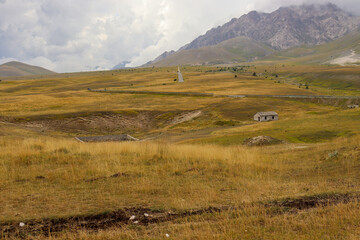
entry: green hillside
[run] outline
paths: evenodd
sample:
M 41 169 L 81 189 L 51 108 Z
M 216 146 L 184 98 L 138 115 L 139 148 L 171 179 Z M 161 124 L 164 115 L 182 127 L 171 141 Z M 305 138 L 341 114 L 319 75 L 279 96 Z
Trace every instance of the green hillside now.
M 55 72 L 48 70 L 44 68 L 30 65 L 18 62 L 12 61 L 14 62 L 9 62 L 2 65 L 0 65 L 0 76 L 5 77 L 19 76 L 38 75 L 43 75 L 54 74 Z
M 159 66 L 189 65 L 192 64 L 196 65 L 207 64 L 222 64 L 227 63 L 246 62 L 253 61 L 273 53 L 274 50 L 264 45 L 245 37 L 238 37 L 220 43 L 214 46 L 210 46 L 197 49 L 185 50 L 177 52 L 159 61 L 154 63 L 150 63 L 150 65 Z
M 159 66 L 163 67 L 167 66 L 186 65 L 202 65 L 225 64 L 259 61 L 267 61 L 286 62 L 306 64 L 327 64 L 334 65 L 341 64 L 346 65 L 348 59 L 351 64 L 360 62 L 360 32 L 353 32 L 346 36 L 325 44 L 314 46 L 303 46 L 291 48 L 286 50 L 278 51 L 274 50 L 267 46 L 246 37 L 238 37 L 220 43 L 214 46 L 209 46 L 197 49 L 183 50 L 177 52 L 158 61 L 148 63 L 145 67 L 155 66 Z
M 294 61 L 298 63 L 315 64 L 332 64 L 336 59 L 351 56 L 352 53 L 354 53 L 354 58 L 359 58 L 360 50 L 360 32 L 353 32 L 346 36 L 325 44 L 320 45 L 316 46 L 305 46 L 297 47 L 273 53 L 273 54 L 264 58 L 264 60 L 281 61 L 287 60 Z M 346 61 L 343 63 L 346 64 Z

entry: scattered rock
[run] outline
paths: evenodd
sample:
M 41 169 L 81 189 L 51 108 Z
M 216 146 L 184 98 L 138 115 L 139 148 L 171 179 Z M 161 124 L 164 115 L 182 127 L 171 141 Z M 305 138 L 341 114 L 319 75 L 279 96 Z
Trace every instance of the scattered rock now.
M 19 224 L 20 227 L 24 227 L 25 225 L 25 223 L 21 222 Z
M 126 173 L 117 173 L 112 175 L 111 174 L 110 178 L 117 178 L 122 176 L 127 177 L 130 175 Z
M 129 174 L 123 173 L 118 173 L 114 174 L 109 177 L 103 176 L 105 177 L 100 177 L 83 180 L 86 182 L 94 182 L 100 180 L 102 180 L 110 178 L 117 178 L 122 176 L 127 177 L 129 176 Z
M 168 239 L 170 236 L 169 234 L 165 234 L 165 235 Z
M 328 160 L 335 158 L 338 158 L 338 153 L 339 155 L 338 151 L 336 151 L 328 153 L 327 161 Z
M 116 174 L 110 176 L 110 178 L 116 178 L 121 176 L 121 174 L 120 173 L 116 173 Z
M 284 143 L 282 142 L 284 141 L 267 136 L 258 136 L 256 137 L 250 138 L 245 140 L 243 144 L 249 146 L 261 146 L 272 145 Z
M 209 213 L 219 213 L 223 211 L 229 211 L 233 209 L 243 208 L 245 206 L 225 206 L 221 207 L 211 207 L 199 209 L 195 209 L 178 212 L 153 210 L 146 208 L 129 208 L 112 212 L 107 212 L 94 215 L 81 215 L 64 218 L 31 220 L 23 224 L 15 222 L 3 222 L 0 226 L 0 232 L 5 239 L 27 239 L 26 236 L 49 236 L 49 230 L 51 227 L 51 233 L 56 233 L 66 231 L 77 231 L 81 229 L 90 230 L 101 230 L 111 228 L 122 225 L 131 224 L 147 225 L 149 224 L 166 222 L 181 218 Z M 257 202 L 256 204 L 266 207 L 271 214 L 295 213 L 299 210 L 305 210 L 320 206 L 326 206 L 354 202 L 358 203 L 360 200 L 360 193 L 353 193 L 335 194 L 326 194 L 311 196 L 304 196 L 293 198 L 280 199 L 267 202 Z M 145 213 L 150 215 L 145 218 Z
M 41 180 L 46 178 L 43 176 L 36 176 L 36 179 Z

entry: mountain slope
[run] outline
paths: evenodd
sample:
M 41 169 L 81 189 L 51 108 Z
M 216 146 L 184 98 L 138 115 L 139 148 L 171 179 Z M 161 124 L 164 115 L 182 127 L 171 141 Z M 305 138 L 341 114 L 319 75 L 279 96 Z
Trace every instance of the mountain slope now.
M 126 69 L 126 65 L 130 63 L 130 61 L 122 61 L 122 62 L 113 67 L 112 70 L 122 69 Z
M 323 44 L 314 46 L 306 46 L 296 47 L 282 51 L 278 51 L 264 58 L 263 60 L 274 61 L 287 61 L 285 60 L 295 61 L 300 63 L 313 64 L 335 64 L 346 65 L 347 63 L 346 59 L 350 59 L 348 63 L 353 63 L 360 62 L 360 31 L 355 31 L 341 38 L 335 40 L 328 43 Z
M 354 16 L 342 10 L 333 4 L 328 4 L 324 5 L 305 5 L 299 6 L 283 7 L 271 13 L 261 13 L 253 11 L 237 19 L 235 18 L 222 26 L 210 30 L 205 34 L 200 36 L 190 43 L 181 48 L 176 52 L 173 51 L 164 53 L 154 60 L 143 66 L 164 66 L 194 64 L 208 64 L 242 62 L 257 60 L 269 55 L 274 59 L 278 60 L 297 57 L 311 56 L 310 58 L 318 59 L 317 62 L 326 59 L 330 61 L 329 57 L 335 54 L 340 55 L 349 54 L 353 56 L 354 52 L 348 52 L 334 51 L 329 47 L 322 46 L 318 49 L 312 47 L 325 44 L 352 34 L 350 38 L 354 38 L 353 32 L 358 32 L 360 29 L 360 17 Z M 342 50 L 347 47 L 341 45 L 342 41 L 346 42 L 350 40 L 343 39 L 329 46 L 340 44 Z
M 151 67 L 152 66 L 163 66 L 186 65 L 217 64 L 252 61 L 257 59 L 261 57 L 264 57 L 274 52 L 272 49 L 262 44 L 252 40 L 246 37 L 237 37 L 220 43 L 214 46 L 207 46 L 202 48 L 196 49 L 192 49 L 180 51 L 171 54 L 164 57 L 160 57 L 151 62 L 150 62 L 143 66 Z
M 0 65 L 0 76 L 4 77 L 17 76 L 37 75 L 43 75 L 54 74 L 55 72 L 48 70 L 44 68 L 30 65 L 18 62 L 12 61 L 14 62 L 10 62 Z
M 287 49 L 295 46 L 304 45 L 315 45 L 322 44 L 343 36 L 359 28 L 360 24 L 360 18 L 352 15 L 342 10 L 332 3 L 325 5 L 307 5 L 287 7 L 283 7 L 271 13 L 261 13 L 253 11 L 237 19 L 233 19 L 221 27 L 214 28 L 183 47 L 179 50 L 185 50 L 199 48 L 207 46 L 215 45 L 223 41 L 240 36 L 245 36 L 257 41 L 265 44 L 277 50 Z

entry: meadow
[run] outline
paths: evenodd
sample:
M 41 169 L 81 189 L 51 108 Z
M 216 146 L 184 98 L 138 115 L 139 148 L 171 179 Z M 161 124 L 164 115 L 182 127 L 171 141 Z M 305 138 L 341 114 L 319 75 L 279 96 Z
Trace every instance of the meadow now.
M 252 66 L 224 67 L 205 67 L 195 66 L 182 68 L 185 84 L 175 82 L 177 68 L 158 68 L 134 69 L 5 79 L 0 86 L 0 239 L 312 239 L 358 239 L 360 235 L 359 203 L 360 139 L 360 109 L 347 109 L 347 104 L 358 103 L 357 99 L 306 100 L 302 99 L 261 97 L 231 98 L 220 95 L 258 94 L 265 95 L 358 95 L 358 67 L 293 66 L 283 67 L 260 63 Z M 142 140 L 135 142 L 83 143 L 76 141 L 75 136 L 129 134 Z M 219 96 L 186 96 L 151 94 L 90 93 L 87 88 L 117 90 L 214 93 Z M 281 140 L 281 144 L 251 147 L 243 144 L 246 139 L 264 135 Z M 279 113 L 280 121 L 261 123 L 253 121 L 253 115 L 259 111 L 275 111 Z M 342 75 L 348 76 L 348 87 L 343 86 Z M 334 77 L 328 83 L 324 80 L 330 75 Z M 304 87 L 305 82 L 311 83 L 308 89 Z M 26 225 L 20 228 L 20 221 Z

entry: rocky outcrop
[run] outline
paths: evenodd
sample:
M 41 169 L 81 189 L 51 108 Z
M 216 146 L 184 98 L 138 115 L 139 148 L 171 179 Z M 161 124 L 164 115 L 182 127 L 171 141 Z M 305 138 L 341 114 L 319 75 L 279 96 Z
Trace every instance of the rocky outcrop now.
M 180 49 L 183 50 L 198 48 L 215 45 L 226 40 L 240 36 L 244 36 L 265 44 L 276 50 L 282 50 L 301 45 L 316 45 L 328 42 L 344 36 L 350 32 L 359 29 L 360 25 L 360 18 L 342 10 L 333 4 L 327 4 L 325 5 L 307 5 L 287 7 L 283 7 L 271 13 L 262 13 L 253 11 L 239 18 L 235 18 L 222 26 L 217 27 L 210 30 L 206 33 Z
M 245 140 L 243 144 L 249 146 L 263 146 L 279 144 L 284 143 L 283 141 L 267 136 L 259 136 L 251 138 Z

